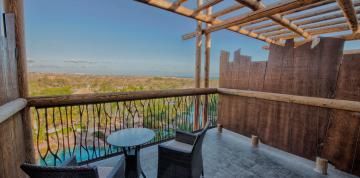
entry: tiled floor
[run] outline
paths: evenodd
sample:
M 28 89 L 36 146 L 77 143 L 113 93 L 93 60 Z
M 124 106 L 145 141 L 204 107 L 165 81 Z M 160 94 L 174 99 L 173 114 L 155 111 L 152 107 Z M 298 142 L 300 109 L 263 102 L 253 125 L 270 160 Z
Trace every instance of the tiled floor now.
M 254 177 L 274 178 L 297 177 L 322 177 L 326 178 L 339 177 L 343 178 L 350 177 L 356 177 L 336 170 L 332 167 L 329 168 L 329 174 L 325 176 L 318 173 L 313 170 L 314 166 L 314 162 L 292 155 L 265 145 L 260 145 L 260 147 L 256 149 L 251 148 L 250 141 L 248 138 L 226 130 L 222 134 L 217 133 L 216 129 L 212 129 L 208 131 L 203 144 L 203 150 L 205 178 L 211 178 Z M 146 176 L 152 178 L 157 176 L 157 146 L 152 146 L 141 150 L 141 163 Z M 114 157 L 112 158 L 97 162 L 94 164 L 101 166 L 113 166 L 118 158 Z

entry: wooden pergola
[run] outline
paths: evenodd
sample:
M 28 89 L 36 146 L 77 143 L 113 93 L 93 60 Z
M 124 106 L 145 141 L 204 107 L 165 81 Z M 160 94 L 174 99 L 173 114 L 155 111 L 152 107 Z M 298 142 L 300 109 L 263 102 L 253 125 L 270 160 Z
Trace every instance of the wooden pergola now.
M 201 64 L 202 56 L 201 52 L 202 44 L 202 36 L 205 36 L 205 61 L 204 72 L 205 72 L 204 85 L 205 89 L 209 87 L 209 74 L 211 41 L 211 33 L 225 29 L 271 44 L 284 46 L 287 39 L 296 39 L 295 47 L 299 46 L 306 43 L 323 34 L 329 34 L 339 32 L 345 32 L 350 31 L 346 34 L 338 35 L 334 35 L 331 37 L 341 38 L 347 41 L 360 39 L 358 16 L 360 13 L 360 0 L 281 0 L 272 4 L 266 5 L 260 1 L 254 0 L 235 0 L 235 4 L 229 7 L 219 10 L 216 12 L 212 12 L 212 7 L 223 2 L 223 0 L 206 0 L 206 3 L 201 0 L 197 0 L 197 8 L 193 10 L 182 5 L 188 0 L 176 0 L 172 3 L 167 0 L 134 0 L 143 3 L 197 20 L 196 31 L 182 36 L 183 40 L 190 39 L 196 37 L 196 52 L 195 75 L 195 88 L 201 88 Z M 220 19 L 221 17 L 243 9 L 244 8 L 249 8 L 250 12 L 245 13 L 226 19 Z M 199 108 L 199 101 L 196 101 L 195 107 Z M 195 121 L 198 117 L 199 113 L 195 112 Z M 202 28 L 203 23 L 206 23 L 206 29 Z M 207 106 L 207 99 L 205 99 L 205 106 Z M 204 116 L 208 112 L 204 109 Z

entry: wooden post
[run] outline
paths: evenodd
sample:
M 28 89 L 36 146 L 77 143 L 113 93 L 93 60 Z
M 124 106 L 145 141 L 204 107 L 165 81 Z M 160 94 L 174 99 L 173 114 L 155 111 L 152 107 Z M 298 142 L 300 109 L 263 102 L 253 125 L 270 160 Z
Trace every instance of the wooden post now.
M 259 143 L 259 141 L 258 136 L 253 135 L 251 136 L 252 142 L 252 146 L 253 148 L 257 148 Z
M 219 133 L 222 133 L 222 128 L 224 127 L 220 124 L 217 124 L 217 128 Z
M 196 32 L 197 30 L 196 47 L 196 54 L 195 73 L 195 88 L 200 88 L 201 78 L 201 55 L 202 37 L 202 23 L 201 21 L 197 21 L 197 25 Z M 194 121 L 194 130 L 198 130 L 199 128 L 199 120 L 200 112 L 199 114 L 200 102 L 200 98 L 201 97 L 197 96 L 195 98 L 195 102 Z M 202 4 L 202 0 L 197 0 L 197 5 L 199 8 Z M 202 13 L 201 11 L 198 13 Z
M 17 60 L 17 69 L 18 77 L 19 93 L 21 98 L 26 98 L 29 96 L 28 89 L 27 68 L 26 59 L 25 36 L 24 31 L 24 23 L 23 4 L 23 0 L 3 0 L 5 13 L 13 13 L 15 16 L 15 32 L 16 38 Z M 24 142 L 26 155 L 26 161 L 30 163 L 35 163 L 35 158 L 33 141 L 32 132 L 32 127 L 30 115 L 30 110 L 27 106 L 22 113 L 22 118 L 24 138 Z
M 206 33 L 205 36 L 205 62 L 204 69 L 205 75 L 204 84 L 204 88 L 209 88 L 210 68 L 210 59 L 211 41 L 211 35 L 210 33 Z M 208 95 L 205 95 L 205 98 L 203 112 L 203 123 L 202 121 L 203 127 L 204 127 L 208 120 L 208 102 L 209 98 Z M 206 12 L 207 12 L 207 15 L 211 16 L 212 7 L 209 7 Z M 207 28 L 211 26 L 210 24 L 206 24 Z
M 328 164 L 328 160 L 324 159 L 325 158 L 316 157 L 316 166 L 314 170 L 317 172 L 321 173 L 321 174 L 325 175 L 327 174 Z

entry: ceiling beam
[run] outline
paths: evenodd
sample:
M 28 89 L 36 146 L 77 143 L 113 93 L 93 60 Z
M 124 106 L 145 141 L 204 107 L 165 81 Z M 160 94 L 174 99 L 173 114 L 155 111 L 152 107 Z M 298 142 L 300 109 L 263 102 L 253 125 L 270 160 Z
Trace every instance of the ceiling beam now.
M 198 13 L 205 9 L 206 9 L 219 3 L 223 1 L 224 0 L 213 0 L 208 2 L 204 4 L 203 4 L 196 9 L 195 8 L 194 13 Z
M 329 15 L 316 17 L 302 20 L 294 21 L 294 23 L 302 28 L 306 25 L 321 22 L 331 20 L 339 18 L 343 18 L 343 16 L 342 12 L 337 12 L 339 13 L 334 13 Z M 259 30 L 255 31 L 255 29 L 253 32 L 261 34 L 265 33 L 276 32 L 279 34 L 289 33 L 292 32 L 288 30 L 283 27 L 278 25 L 274 27 L 265 29 L 266 30 Z M 360 8 L 355 10 L 358 15 L 360 12 Z
M 343 18 L 332 21 L 328 22 L 328 21 L 325 22 L 312 24 L 301 26 L 304 30 L 306 30 L 318 28 L 329 26 L 341 24 L 346 24 L 346 20 Z M 282 34 L 291 33 L 289 30 L 285 29 L 281 30 L 273 31 L 272 32 L 266 33 L 262 33 L 262 35 L 269 37 L 278 35 Z
M 331 33 L 339 32 L 349 30 L 349 28 L 347 24 L 339 24 L 341 25 L 326 26 L 328 27 L 319 28 L 308 30 L 308 32 L 312 35 L 317 35 Z M 297 34 L 291 33 L 293 34 L 287 34 L 275 36 L 274 39 L 280 39 L 284 40 L 288 39 L 297 38 L 300 36 Z
M 307 10 L 321 6 L 333 3 L 336 1 L 334 0 L 325 0 L 323 1 L 322 1 L 311 4 L 297 8 L 281 13 L 279 13 L 283 16 L 294 13 L 300 12 L 306 10 Z M 245 29 L 251 31 L 262 28 L 269 27 L 275 25 L 277 25 L 277 23 L 273 22 L 269 22 L 271 23 L 267 23 L 255 26 L 245 27 Z M 268 18 L 260 18 L 262 19 L 258 19 L 258 20 L 243 24 L 242 26 L 254 25 L 254 24 L 262 22 L 268 20 Z
M 354 33 L 357 32 L 358 32 L 359 28 L 358 20 L 356 16 L 356 14 L 352 0 L 337 0 L 338 4 L 341 9 L 343 13 L 345 18 L 347 19 L 347 24 L 348 22 L 349 27 Z
M 288 20 L 293 21 L 299 20 L 303 19 L 320 15 L 323 15 L 328 13 L 335 12 L 340 10 L 339 6 L 336 3 L 336 5 L 328 7 L 323 9 L 317 10 L 310 12 L 294 16 L 290 17 L 288 17 Z M 269 22 L 271 23 L 268 23 L 252 27 L 253 28 L 246 28 L 244 29 L 250 30 L 256 33 L 264 33 L 269 32 L 270 28 L 266 29 L 263 29 L 272 26 L 277 25 L 277 23 L 273 22 Z M 360 1 L 358 1 L 354 3 L 354 6 L 360 6 Z M 279 30 L 279 26 L 278 26 L 273 29 L 278 30 Z
M 237 4 L 232 6 L 231 6 L 227 8 L 220 10 L 216 12 L 211 15 L 214 18 L 216 18 L 230 13 L 240 9 L 246 6 L 242 5 L 243 4 Z
M 312 36 L 305 31 L 294 24 L 289 20 L 279 14 L 275 14 L 269 17 L 269 18 L 273 20 L 275 22 L 302 36 L 308 39 Z M 254 11 L 266 8 L 266 7 L 261 1 L 253 0 L 235 0 L 238 2 L 248 7 Z
M 159 8 L 172 12 L 176 13 L 180 15 L 195 19 L 203 22 L 212 24 L 213 25 L 221 24 L 223 21 L 217 19 L 213 19 L 211 16 L 203 14 L 204 13 L 194 13 L 194 11 L 185 7 L 181 6 L 177 7 L 179 8 L 174 9 L 170 8 L 175 4 L 173 3 L 162 0 L 135 0 L 135 1 L 143 3 Z M 261 40 L 268 43 L 271 43 L 279 45 L 283 45 L 281 42 L 267 38 L 261 35 L 242 29 L 241 28 L 236 26 L 233 26 L 226 29 L 236 32 L 256 39 Z
M 261 18 L 270 16 L 283 12 L 287 11 L 291 9 L 296 8 L 307 5 L 313 3 L 321 1 L 322 0 L 285 0 L 277 3 L 272 4 L 265 8 L 260 9 L 253 12 L 248 13 L 231 18 L 228 19 L 205 30 L 205 33 L 208 33 L 220 30 L 226 28 L 231 27 L 245 23 Z

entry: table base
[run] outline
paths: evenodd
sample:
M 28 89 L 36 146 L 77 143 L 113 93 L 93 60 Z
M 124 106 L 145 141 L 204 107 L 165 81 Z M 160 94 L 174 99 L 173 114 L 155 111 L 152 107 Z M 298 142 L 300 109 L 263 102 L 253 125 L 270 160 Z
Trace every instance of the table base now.
M 125 158 L 125 177 L 128 178 L 136 178 L 140 177 L 140 173 L 144 178 L 147 178 L 142 170 L 140 160 L 140 146 L 137 146 L 133 148 L 122 148 Z

